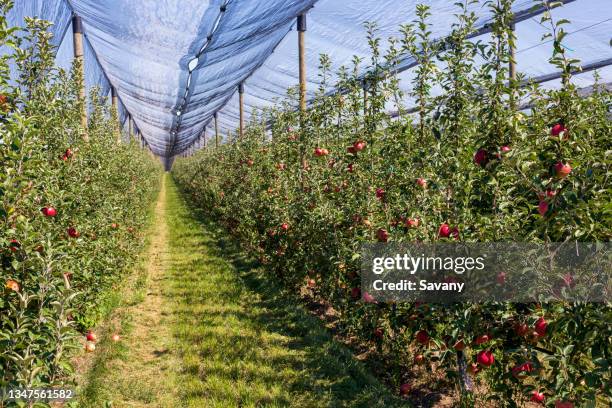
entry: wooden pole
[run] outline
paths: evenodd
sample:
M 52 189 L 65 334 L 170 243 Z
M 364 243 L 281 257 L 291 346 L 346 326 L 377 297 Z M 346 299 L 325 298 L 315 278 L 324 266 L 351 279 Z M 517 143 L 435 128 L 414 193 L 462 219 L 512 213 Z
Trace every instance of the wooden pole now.
M 238 92 L 239 90 L 239 100 L 240 122 L 240 130 L 239 135 L 241 139 L 244 135 L 244 86 L 242 82 L 241 84 L 240 82 Z
M 218 115 L 215 111 L 214 117 L 215 131 L 215 147 L 218 148 L 219 146 L 219 134 L 218 119 Z
M 118 97 L 117 92 L 115 87 L 111 87 L 111 94 L 112 114 L 116 116 L 115 117 L 117 122 L 116 123 L 117 143 L 121 143 L 121 130 L 119 116 L 119 108 Z
M 299 99 L 300 109 L 302 113 L 306 111 L 306 61 L 305 38 L 305 33 L 307 28 L 306 19 L 306 14 L 300 14 L 297 18 L 298 41 L 299 59 Z
M 510 40 L 510 50 L 509 72 L 509 76 L 512 81 L 516 81 L 516 57 L 515 38 Z M 511 25 L 512 34 L 513 32 L 512 36 L 514 36 L 515 29 L 515 25 L 513 22 Z
M 74 55 L 75 60 L 77 63 L 78 74 L 80 83 L 79 92 L 79 100 L 82 105 L 81 112 L 81 123 L 83 130 L 83 138 L 85 141 L 89 141 L 88 130 L 88 123 L 86 107 L 86 88 L 85 79 L 84 56 L 83 27 L 81 17 L 75 14 L 72 19 L 73 33 Z

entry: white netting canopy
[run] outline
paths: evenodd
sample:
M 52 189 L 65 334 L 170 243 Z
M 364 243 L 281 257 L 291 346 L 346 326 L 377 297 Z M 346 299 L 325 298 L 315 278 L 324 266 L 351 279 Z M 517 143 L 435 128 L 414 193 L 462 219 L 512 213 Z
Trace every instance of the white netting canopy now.
M 186 0 L 141 1 L 127 0 L 16 0 L 8 21 L 14 25 L 23 25 L 25 15 L 52 21 L 58 66 L 69 67 L 73 58 L 72 13 L 82 17 L 85 37 L 85 70 L 87 87 L 99 86 L 105 96 L 113 86 L 119 94 L 122 122 L 129 113 L 152 151 L 162 157 L 171 157 L 185 151 L 200 138 L 216 112 L 222 134 L 235 130 L 239 124 L 238 85 L 244 83 L 246 121 L 254 108 L 270 106 L 298 83 L 298 52 L 295 32 L 296 16 L 307 11 L 306 58 L 309 98 L 318 86 L 317 69 L 321 52 L 331 56 L 333 73 L 343 65 L 349 66 L 354 55 L 368 59 L 370 52 L 365 37 L 364 21 L 377 22 L 384 49 L 388 36 L 399 36 L 399 26 L 415 19 L 415 7 L 419 2 L 431 6 L 432 36 L 438 39 L 448 34 L 458 9 L 450 0 Z M 564 6 L 553 10 L 554 19 L 568 18 L 571 22 L 563 45 L 571 58 L 579 58 L 588 69 L 573 78 L 582 88 L 593 84 L 596 67 L 603 83 L 612 82 L 612 9 L 611 0 L 566 0 Z M 541 40 L 547 28 L 542 26 L 533 0 L 516 0 L 513 7 L 517 21 L 517 71 L 529 77 L 542 79 L 543 86 L 552 87 L 558 85 L 554 67 L 548 63 L 551 52 L 550 40 Z M 492 15 L 484 0 L 469 7 L 479 15 L 478 27 L 485 27 Z M 410 59 L 402 62 L 406 68 L 400 75 L 402 88 L 409 91 L 413 68 Z

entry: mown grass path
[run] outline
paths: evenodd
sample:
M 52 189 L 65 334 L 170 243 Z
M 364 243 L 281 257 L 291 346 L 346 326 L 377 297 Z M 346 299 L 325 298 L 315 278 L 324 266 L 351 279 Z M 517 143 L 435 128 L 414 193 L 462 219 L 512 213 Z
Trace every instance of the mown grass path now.
M 403 404 L 374 379 L 346 348 L 333 340 L 319 321 L 286 296 L 219 231 L 212 225 L 198 218 L 186 205 L 171 178 L 167 174 L 156 211 L 157 217 L 146 269 L 145 297 L 142 302 L 120 310 L 121 327 L 125 334 L 119 343 L 104 343 L 85 392 L 89 406 L 104 406 L 105 401 L 112 401 L 112 407 L 354 407 L 398 406 Z

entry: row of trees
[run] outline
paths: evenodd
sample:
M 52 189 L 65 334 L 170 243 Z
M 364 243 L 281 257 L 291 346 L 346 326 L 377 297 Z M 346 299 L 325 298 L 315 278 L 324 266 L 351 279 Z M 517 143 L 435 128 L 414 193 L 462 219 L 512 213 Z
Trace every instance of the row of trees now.
M 374 241 L 523 242 L 610 241 L 610 230 L 610 93 L 597 84 L 587 97 L 580 97 L 570 78 L 579 63 L 567 56 L 563 45 L 565 21 L 553 21 L 549 12 L 542 14 L 541 23 L 549 27 L 552 46 L 550 62 L 562 72 L 561 89 L 549 90 L 535 84 L 521 85 L 524 76 L 511 77 L 508 69 L 514 40 L 510 0 L 487 1 L 494 17 L 490 39 L 482 43 L 468 38 L 475 29 L 476 16 L 468 10 L 469 1 L 461 1 L 451 35 L 442 43 L 430 39 L 429 9 L 422 5 L 417 7 L 417 20 L 402 27 L 402 38 L 391 39 L 389 50 L 381 51 L 374 24 L 366 25 L 372 57 L 367 66 L 355 57 L 354 66 L 340 70 L 337 86 L 346 92 L 326 96 L 330 76 L 328 56 L 320 56 L 320 91 L 306 112 L 296 111 L 295 91 L 274 109 L 255 116 L 242 138 L 216 149 L 205 149 L 175 162 L 173 176 L 198 207 L 227 228 L 269 269 L 270 274 L 298 292 L 305 289 L 337 310 L 344 335 L 375 347 L 386 368 L 383 374 L 401 395 L 410 395 L 419 375 L 434 379 L 447 378 L 462 405 L 518 406 L 530 402 L 560 407 L 608 405 L 612 400 L 609 365 L 612 355 L 609 305 L 565 302 L 521 304 L 487 302 L 446 305 L 414 303 L 383 303 L 360 290 L 360 245 Z M 408 54 L 418 60 L 411 92 L 417 103 L 416 113 L 409 113 L 394 70 L 400 56 Z M 572 276 L 563 279 L 565 290 L 573 289 Z M 395 119 L 386 114 L 390 105 L 399 113 Z M 440 96 L 431 95 L 434 86 L 444 89 Z

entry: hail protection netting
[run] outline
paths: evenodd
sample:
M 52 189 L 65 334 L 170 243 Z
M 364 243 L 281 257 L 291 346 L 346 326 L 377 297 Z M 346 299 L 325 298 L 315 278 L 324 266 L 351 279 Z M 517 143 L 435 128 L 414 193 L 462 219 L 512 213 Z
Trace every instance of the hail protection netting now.
M 414 20 L 416 3 L 425 3 L 431 7 L 432 37 L 441 38 L 449 33 L 457 11 L 453 1 L 443 0 L 404 1 L 390 0 L 171 0 L 147 2 L 128 0 L 17 0 L 9 18 L 10 23 L 21 26 L 24 16 L 36 16 L 53 22 L 58 65 L 68 67 L 72 60 L 72 11 L 82 17 L 84 25 L 86 82 L 88 87 L 99 86 L 103 95 L 109 95 L 111 85 L 117 89 L 120 100 L 120 114 L 123 124 L 129 112 L 153 153 L 167 157 L 181 153 L 199 139 L 217 111 L 221 133 L 234 132 L 239 122 L 237 87 L 244 81 L 246 121 L 253 110 L 270 106 L 286 95 L 287 89 L 298 84 L 298 56 L 295 20 L 297 15 L 308 10 L 306 39 L 307 73 L 309 98 L 319 85 L 317 73 L 320 53 L 327 53 L 331 58 L 333 74 L 342 66 L 350 66 L 354 54 L 367 60 L 370 53 L 365 36 L 364 21 L 376 22 L 383 49 L 391 36 L 400 37 L 399 26 Z M 612 8 L 609 0 L 566 0 L 564 6 L 553 10 L 553 19 L 570 19 L 564 44 L 569 57 L 580 59 L 588 71 L 573 76 L 577 86 L 588 87 L 594 83 L 594 71 L 589 68 L 596 67 L 603 83 L 612 82 L 612 53 L 610 34 L 612 30 Z M 525 17 L 516 23 L 517 47 L 517 70 L 528 78 L 538 78 L 547 87 L 559 86 L 554 67 L 547 62 L 551 52 L 550 40 L 541 39 L 548 28 L 541 25 L 539 15 L 526 13 L 537 4 L 531 0 L 516 0 L 513 7 L 514 14 Z M 414 69 L 413 61 L 407 58 L 402 61 L 401 87 L 409 92 Z M 492 16 L 484 0 L 469 6 L 480 17 L 476 27 L 484 27 Z M 489 34 L 484 33 L 473 39 L 487 41 Z M 409 108 L 413 101 L 407 95 L 405 105 Z

